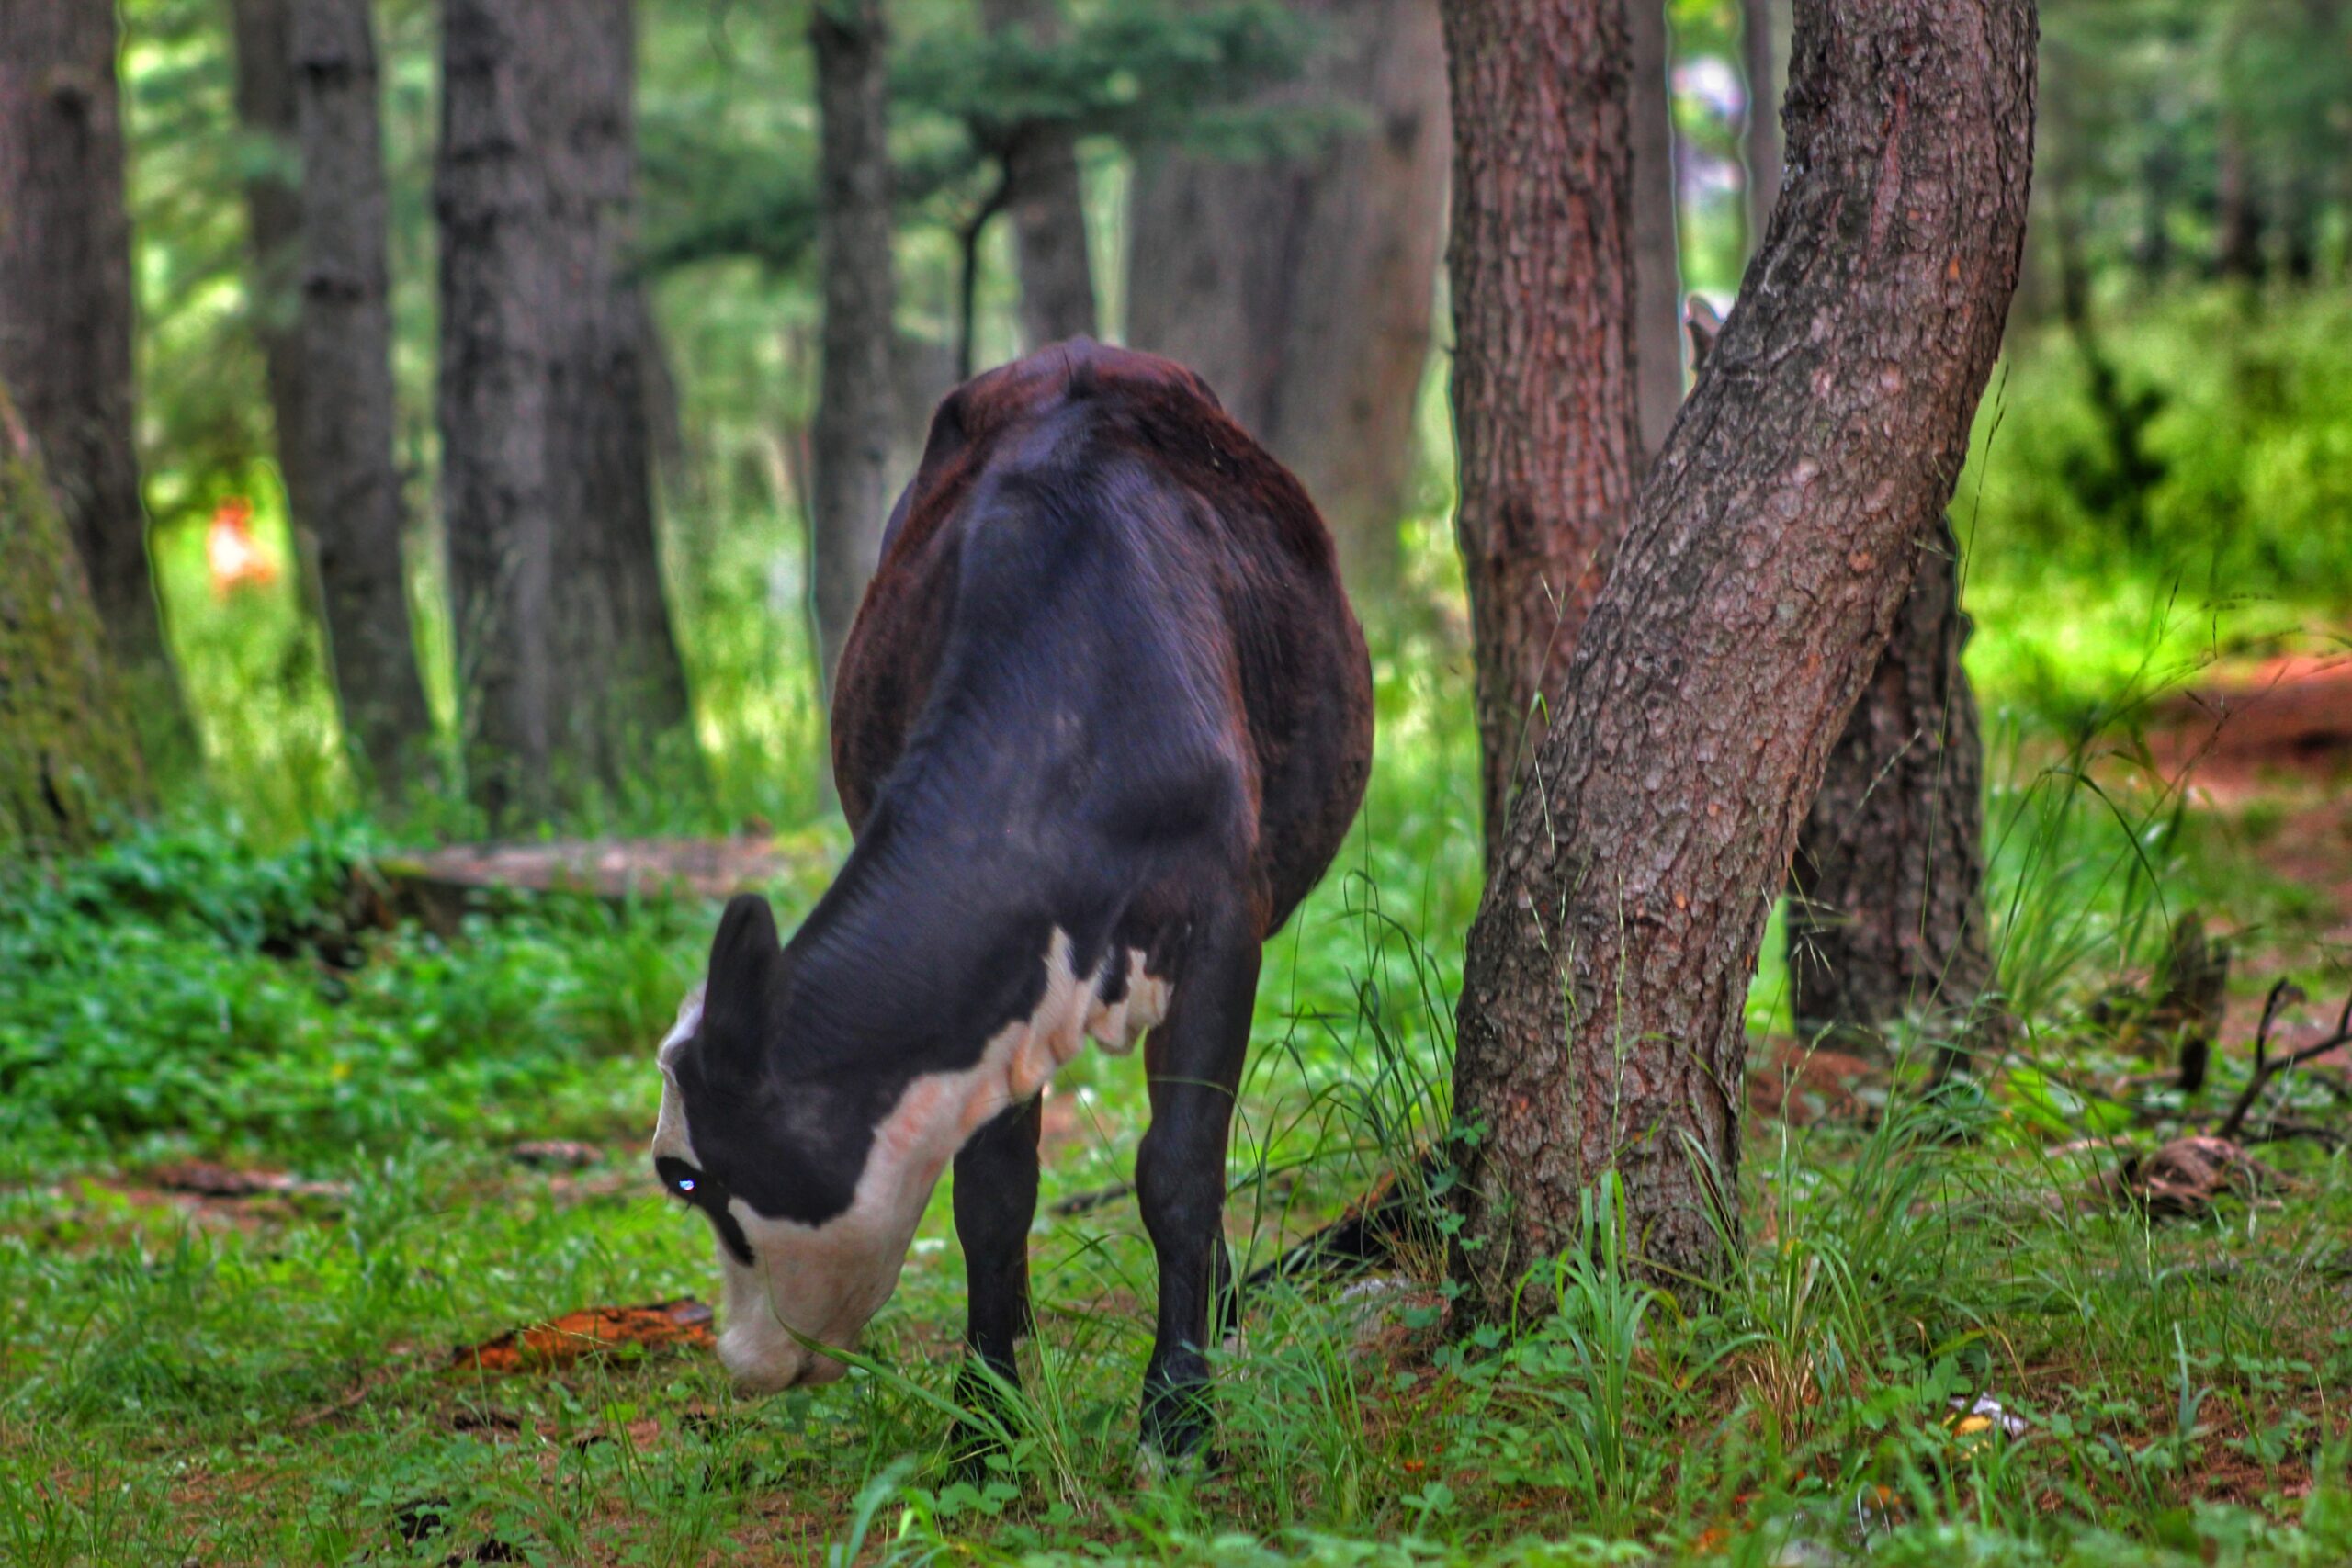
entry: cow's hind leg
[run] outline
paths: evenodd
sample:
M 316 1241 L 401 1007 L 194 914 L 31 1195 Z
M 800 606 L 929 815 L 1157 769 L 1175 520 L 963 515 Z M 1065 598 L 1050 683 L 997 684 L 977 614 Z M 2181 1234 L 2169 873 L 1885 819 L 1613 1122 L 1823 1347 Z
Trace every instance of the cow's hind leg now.
M 955 1158 L 954 1216 L 967 1270 L 967 1347 L 974 1360 L 960 1381 L 959 1398 L 967 1410 L 999 1403 L 999 1385 L 978 1370 L 983 1366 L 1008 1385 L 1018 1387 L 1015 1342 L 1033 1326 L 1027 1247 L 1038 1194 L 1042 1098 L 1035 1098 L 999 1113 L 974 1134 Z
M 1142 1399 L 1142 1429 L 1146 1445 L 1166 1458 L 1186 1457 L 1197 1450 L 1209 1431 L 1206 1356 L 1213 1298 L 1230 1291 L 1230 1266 L 1221 1232 L 1229 1122 L 1246 1054 L 1261 954 L 1254 934 L 1237 918 L 1197 925 L 1166 1018 L 1145 1043 L 1153 1118 L 1136 1159 L 1138 1204 L 1156 1252 L 1159 1278 L 1156 1334 Z

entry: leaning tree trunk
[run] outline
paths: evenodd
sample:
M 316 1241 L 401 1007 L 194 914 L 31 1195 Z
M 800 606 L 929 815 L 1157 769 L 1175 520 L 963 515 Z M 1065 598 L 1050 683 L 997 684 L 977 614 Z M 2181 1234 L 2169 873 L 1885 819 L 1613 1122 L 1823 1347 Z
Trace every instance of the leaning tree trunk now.
M 446 0 L 443 132 L 436 177 L 442 250 L 441 429 L 446 519 L 470 793 L 495 823 L 578 804 L 599 789 L 617 789 L 656 761 L 693 762 L 684 684 L 662 594 L 653 524 L 637 303 L 625 267 L 633 170 L 633 16 L 626 0 Z
M 1629 510 L 1641 458 L 1634 343 L 1628 36 L 1621 0 L 1449 0 L 1444 8 L 1455 134 L 1451 270 L 1456 336 L 1453 386 L 1461 497 L 1455 523 L 1472 611 L 1483 817 L 1491 863 L 1516 784 L 1535 751 Z
M 1269 94 L 1267 107 L 1345 105 L 1369 122 L 1332 136 L 1315 156 L 1240 164 L 1172 151 L 1146 159 L 1136 173 L 1129 250 L 1128 340 L 1198 369 L 1233 415 L 1295 471 L 1332 526 L 1350 586 L 1376 592 L 1394 582 L 1402 567 L 1398 525 L 1410 496 L 1419 393 L 1427 371 L 1445 193 L 1448 135 L 1443 37 L 1434 0 L 1314 0 L 1298 7 L 1323 24 L 1328 40 L 1302 81 Z
M 130 237 L 124 194 L 124 145 L 116 74 L 115 0 L 6 0 L 0 6 L 0 380 L 9 387 L 46 469 L 144 739 L 160 760 L 194 761 L 195 745 L 169 655 L 151 563 L 135 447 Z
M 109 815 L 144 805 L 146 785 L 136 736 L 108 663 L 80 560 L 44 483 L 29 434 L 0 386 L 0 849 L 69 847 L 84 843 L 105 826 Z
M 1939 1077 L 1972 1052 L 1999 1048 L 2010 1021 L 1991 993 L 1995 972 L 1984 898 L 1983 747 L 1978 711 L 1962 659 L 1972 625 L 1961 605 L 1959 546 L 1946 515 L 1938 513 L 1924 530 L 1919 563 L 1890 637 L 1832 755 L 1792 858 L 1785 947 L 1795 1024 L 1803 1036 L 1878 1043 L 1887 1025 L 1914 1011 L 1925 1013 L 1939 1043 L 1935 1067 Z M 1690 326 L 1694 365 L 1702 365 L 1722 326 L 1694 302 Z
M 1832 752 L 1818 793 L 1801 829 L 1792 868 L 1786 947 L 1795 1024 L 1801 1035 L 1871 1041 L 1908 1012 L 1927 1012 L 1946 1046 L 1939 1061 L 1949 1066 L 1964 1037 L 1987 1044 L 1999 1034 L 1998 1012 L 1982 1007 L 1994 977 L 1984 897 L 1982 740 L 1976 705 L 1962 660 L 1970 621 L 1960 606 L 1958 543 L 1941 511 L 1922 520 L 1919 564 L 1883 654 Z
M 403 509 L 395 451 L 397 405 L 391 362 L 387 189 L 380 135 L 379 89 L 370 0 L 299 0 L 291 41 L 297 136 L 303 175 L 299 209 L 300 294 L 294 381 L 309 390 L 308 412 L 278 402 L 279 437 L 294 520 L 308 540 L 336 692 L 347 737 L 379 785 L 398 792 L 418 780 L 431 766 L 431 717 L 415 656 L 401 548 Z
M 1781 141 L 1781 72 L 1782 48 L 1774 16 L 1785 0 L 1741 0 L 1742 55 L 1746 91 L 1744 149 L 1747 180 L 1747 252 L 1751 256 L 1762 248 L 1771 213 L 1778 203 L 1783 160 Z
M 1458 1022 L 1455 1109 L 1470 1140 L 1458 1262 L 1479 1311 L 1507 1314 L 1518 1278 L 1575 1240 L 1579 1199 L 1611 1171 L 1622 1180 L 1632 1251 L 1651 1277 L 1690 1284 L 1716 1275 L 1736 1238 L 1745 998 L 1769 912 L 1838 735 L 1894 625 L 1914 571 L 1922 525 L 1949 501 L 2017 279 L 2030 169 L 2035 31 L 2032 0 L 1799 0 L 1787 124 L 1792 177 L 1722 336 L 1651 477 L 1578 647 L 1561 708 L 1514 812 L 1468 944 Z
M 1679 255 L 1679 198 L 1674 153 L 1669 85 L 1670 54 L 1665 0 L 1626 0 L 1631 57 L 1630 100 L 1635 364 L 1640 431 L 1645 456 L 1660 450 L 1683 397 L 1680 320 L 1682 296 Z
M 1033 126 L 1020 131 L 1006 155 L 1006 202 L 1013 224 L 1021 301 L 1020 316 L 1024 344 L 1032 349 L 1075 336 L 1092 336 L 1098 333 L 1098 310 L 1089 249 L 1076 136 L 1066 127 Z M 981 19 L 991 33 L 1023 32 L 1034 45 L 1051 45 L 1059 39 L 1062 20 L 1059 0 L 980 0 Z
M 886 493 L 893 409 L 894 288 L 891 168 L 887 143 L 887 38 L 880 0 L 822 0 L 811 8 L 810 31 L 817 64 L 820 136 L 820 229 L 824 310 L 819 399 L 812 438 L 809 513 L 812 601 L 824 698 L 829 705 L 837 660 L 878 557 L 888 499 Z

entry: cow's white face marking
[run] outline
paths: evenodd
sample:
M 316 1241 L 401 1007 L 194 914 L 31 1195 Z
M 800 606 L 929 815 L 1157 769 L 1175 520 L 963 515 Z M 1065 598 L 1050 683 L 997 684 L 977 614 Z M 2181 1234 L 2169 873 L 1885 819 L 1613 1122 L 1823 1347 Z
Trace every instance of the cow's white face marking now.
M 803 1343 L 848 1348 L 892 1293 L 925 1205 L 946 1165 L 969 1136 L 1000 1112 L 1035 1095 L 1091 1036 L 1106 1052 L 1124 1054 L 1165 1016 L 1171 993 L 1168 980 L 1147 974 L 1140 952 L 1114 950 L 1093 976 L 1076 973 L 1069 936 L 1056 928 L 1043 958 L 1047 969 L 1046 992 L 1029 1018 L 1007 1024 L 989 1039 L 978 1064 L 965 1071 L 926 1075 L 912 1081 L 876 1132 L 848 1210 L 817 1225 L 763 1216 L 738 1197 L 727 1204 L 752 1254 L 748 1267 L 722 1245 L 718 1250 L 724 1279 L 720 1359 L 749 1392 L 763 1393 L 833 1381 L 846 1368 Z M 691 991 L 657 1053 L 664 1089 L 650 1153 L 699 1169 L 674 1069 L 675 1058 L 700 1028 L 704 990 Z M 1114 963 L 1125 965 L 1125 984 L 1119 1001 L 1106 1004 L 1099 994 Z

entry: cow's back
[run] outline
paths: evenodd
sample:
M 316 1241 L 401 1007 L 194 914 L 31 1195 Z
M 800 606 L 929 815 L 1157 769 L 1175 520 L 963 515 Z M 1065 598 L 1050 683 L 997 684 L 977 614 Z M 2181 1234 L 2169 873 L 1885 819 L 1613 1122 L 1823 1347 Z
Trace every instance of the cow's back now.
M 853 829 L 860 831 L 936 697 L 944 709 L 974 700 L 968 688 L 994 668 L 995 646 L 1034 635 L 1057 638 L 1022 711 L 1002 715 L 1003 725 L 1047 724 L 1067 694 L 1036 700 L 1037 681 L 1126 682 L 1136 711 L 1105 707 L 1114 751 L 1172 726 L 1224 728 L 1179 749 L 1187 760 L 1208 744 L 1234 760 L 1231 836 L 1254 886 L 1261 932 L 1276 928 L 1328 867 L 1356 812 L 1369 770 L 1372 728 L 1369 667 L 1361 632 L 1342 593 L 1329 534 L 1297 481 L 1223 413 L 1198 378 L 1164 358 L 1079 342 L 1046 350 L 966 384 L 940 405 L 920 469 L 891 519 L 880 564 L 841 660 L 832 716 L 835 778 Z M 1046 473 L 1056 493 L 1025 510 L 1004 505 L 1006 488 L 1042 483 Z M 1150 803 L 1154 779 L 1101 778 Z M 1198 807 L 1171 784 L 1163 796 L 1176 817 Z

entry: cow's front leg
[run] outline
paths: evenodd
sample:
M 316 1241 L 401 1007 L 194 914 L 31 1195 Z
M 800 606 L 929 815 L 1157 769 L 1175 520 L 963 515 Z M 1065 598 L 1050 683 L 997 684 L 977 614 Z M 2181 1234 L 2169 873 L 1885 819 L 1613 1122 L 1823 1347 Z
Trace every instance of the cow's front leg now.
M 1213 1297 L 1231 1286 L 1221 1226 L 1229 1122 L 1246 1055 L 1260 960 L 1259 943 L 1238 919 L 1198 927 L 1167 1014 L 1145 1043 L 1153 1120 L 1136 1156 L 1137 1190 L 1141 1213 L 1156 1251 L 1159 1277 L 1156 1335 L 1142 1396 L 1142 1432 L 1147 1446 L 1167 1459 L 1191 1456 L 1209 1433 L 1207 1342 Z
M 967 1270 L 967 1348 L 975 1362 L 1017 1388 L 1016 1341 L 1033 1326 L 1028 1265 L 1028 1240 L 1038 1196 L 1042 1098 L 1035 1098 L 1001 1112 L 979 1129 L 955 1157 L 954 1216 Z M 959 1396 L 967 1408 L 998 1399 L 997 1388 L 973 1367 L 960 1379 Z

